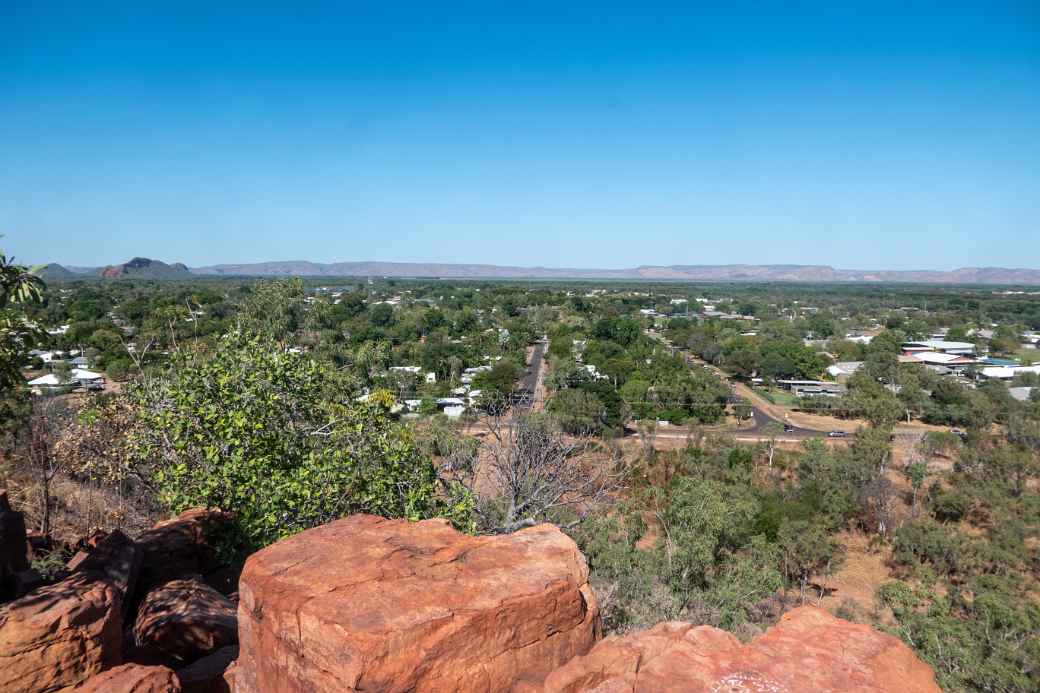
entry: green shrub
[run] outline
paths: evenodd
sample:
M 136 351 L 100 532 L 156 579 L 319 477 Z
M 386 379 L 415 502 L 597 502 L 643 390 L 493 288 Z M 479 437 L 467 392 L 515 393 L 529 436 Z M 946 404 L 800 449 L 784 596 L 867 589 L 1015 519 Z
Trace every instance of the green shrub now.
M 198 364 L 180 356 L 167 374 L 129 389 L 137 419 L 132 440 L 135 455 L 156 486 L 160 502 L 174 512 L 193 506 L 217 507 L 233 513 L 241 542 L 251 550 L 296 532 L 355 512 L 413 519 L 446 515 L 461 526 L 467 526 L 468 501 L 463 495 L 455 505 L 439 500 L 436 473 L 430 459 L 422 455 L 407 430 L 390 420 L 383 404 L 340 403 L 326 398 L 330 373 L 305 356 L 285 352 L 272 341 L 232 333 L 222 339 L 212 357 Z

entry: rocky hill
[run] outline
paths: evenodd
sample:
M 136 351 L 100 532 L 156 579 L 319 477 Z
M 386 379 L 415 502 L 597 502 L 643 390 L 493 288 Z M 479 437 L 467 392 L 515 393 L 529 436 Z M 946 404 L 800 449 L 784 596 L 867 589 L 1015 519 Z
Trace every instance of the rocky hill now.
M 646 631 L 602 640 L 599 607 L 589 584 L 587 563 L 574 542 L 550 524 L 497 536 L 464 536 L 439 519 L 417 522 L 356 515 L 295 535 L 250 556 L 241 574 L 219 564 L 213 540 L 228 516 L 197 509 L 160 524 L 133 540 L 118 531 L 88 537 L 61 575 L 46 584 L 27 563 L 41 537 L 27 541 L 23 518 L 0 496 L 0 599 L 14 599 L 0 606 L 0 690 L 12 693 L 65 691 L 163 693 L 348 693 L 356 691 L 461 691 L 543 693 L 687 691 L 692 693 L 778 691 L 939 693 L 932 672 L 902 641 L 811 607 L 793 609 L 768 631 L 745 645 L 723 630 L 687 623 L 662 623 Z
M 180 263 L 167 264 L 161 261 L 140 257 L 136 257 L 125 263 L 108 266 L 100 270 L 100 277 L 107 279 L 156 279 L 160 280 L 175 279 L 186 279 L 191 278 L 192 274 L 184 264 Z

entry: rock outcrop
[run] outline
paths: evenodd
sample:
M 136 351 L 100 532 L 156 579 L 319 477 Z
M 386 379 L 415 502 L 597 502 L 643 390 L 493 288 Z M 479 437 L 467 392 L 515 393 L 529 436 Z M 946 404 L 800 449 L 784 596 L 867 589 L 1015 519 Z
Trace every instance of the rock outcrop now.
M 599 631 L 598 607 L 587 583 L 587 565 L 574 543 L 552 525 L 539 525 L 510 535 L 473 537 L 458 533 L 443 521 L 411 522 L 359 515 L 316 528 L 279 542 L 253 555 L 246 563 L 240 584 L 239 620 L 240 656 L 231 674 L 237 693 L 386 691 L 506 691 L 519 682 L 540 683 L 548 672 L 593 646 Z
M 865 626 L 842 621 L 815 607 L 802 607 L 785 614 L 777 625 L 745 646 L 729 633 L 707 626 L 675 622 L 662 623 L 646 631 L 603 640 L 586 655 L 578 657 L 550 674 L 540 689 L 546 693 L 646 693 L 662 691 L 681 691 L 685 693 L 797 693 L 803 691 L 877 693 L 941 693 L 931 670 L 900 640 Z
M 74 563 L 74 573 L 60 582 L 40 588 L 0 609 L 0 689 L 8 693 L 38 693 L 58 690 L 81 683 L 101 671 L 121 663 L 122 606 L 126 595 L 133 585 L 139 560 L 136 545 L 122 533 L 114 532 L 100 542 L 91 554 L 85 554 Z
M 931 669 L 898 639 L 836 618 L 815 607 L 801 607 L 783 616 L 775 627 L 746 644 L 716 628 L 676 622 L 662 623 L 648 630 L 601 641 L 598 608 L 588 584 L 587 564 L 573 541 L 549 524 L 502 536 L 468 537 L 441 521 L 412 522 L 357 515 L 290 537 L 251 556 L 241 577 L 238 606 L 211 585 L 215 582 L 232 592 L 237 571 L 218 564 L 210 533 L 228 518 L 220 513 L 194 510 L 159 525 L 134 542 L 120 532 L 98 533 L 80 543 L 81 551 L 67 564 L 68 576 L 0 607 L 0 690 L 13 693 L 82 691 L 88 693 L 346 693 L 361 691 L 510 691 L 514 693 L 631 693 L 680 690 L 684 693 L 939 692 Z M 0 533 L 10 527 L 25 559 L 25 529 L 2 521 L 10 510 L 0 492 Z M 0 560 L 19 568 L 14 549 L 6 555 L 0 546 Z
M 130 606 L 130 601 L 137 585 L 142 559 L 142 553 L 138 545 L 121 531 L 116 530 L 106 535 L 99 535 L 90 542 L 90 548 L 79 551 L 67 564 L 68 570 L 91 575 L 112 585 L 119 592 L 121 609 L 125 617 Z
M 166 658 L 183 663 L 191 663 L 223 647 L 238 644 L 236 605 L 197 577 L 171 581 L 150 591 L 140 603 L 133 629 L 135 644 L 142 651 L 157 657 Z
M 157 523 L 154 528 L 143 533 L 136 540 L 143 553 L 140 590 L 142 594 L 171 580 L 198 574 L 205 575 L 221 568 L 213 542 L 213 535 L 221 530 L 228 521 L 228 516 L 218 511 L 195 508 L 184 512 L 173 519 Z
M 108 670 L 91 678 L 82 686 L 76 689 L 75 693 L 182 693 L 182 688 L 178 679 L 172 670 L 163 666 L 145 666 L 137 664 L 126 664 Z

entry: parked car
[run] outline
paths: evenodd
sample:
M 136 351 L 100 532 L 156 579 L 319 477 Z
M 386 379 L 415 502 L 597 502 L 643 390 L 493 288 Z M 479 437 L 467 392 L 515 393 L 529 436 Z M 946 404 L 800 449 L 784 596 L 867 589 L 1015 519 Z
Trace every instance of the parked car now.
M 785 423 L 783 427 L 783 431 L 786 433 L 793 432 L 794 428 L 792 424 Z

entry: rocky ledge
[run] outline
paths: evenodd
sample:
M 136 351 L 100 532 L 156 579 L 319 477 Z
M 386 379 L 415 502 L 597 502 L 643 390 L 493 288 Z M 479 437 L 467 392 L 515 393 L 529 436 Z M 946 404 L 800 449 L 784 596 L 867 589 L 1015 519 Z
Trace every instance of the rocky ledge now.
M 877 693 L 940 693 L 932 672 L 902 641 L 868 627 L 841 620 L 816 607 L 803 606 L 785 614 L 777 625 L 744 646 L 730 633 L 711 627 L 677 622 L 665 622 L 645 631 L 603 640 L 588 654 L 574 659 L 550 674 L 541 690 L 547 693 L 646 693 L 664 691 L 691 693 L 795 693 L 799 691 Z

